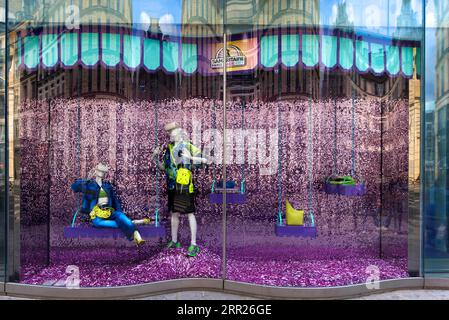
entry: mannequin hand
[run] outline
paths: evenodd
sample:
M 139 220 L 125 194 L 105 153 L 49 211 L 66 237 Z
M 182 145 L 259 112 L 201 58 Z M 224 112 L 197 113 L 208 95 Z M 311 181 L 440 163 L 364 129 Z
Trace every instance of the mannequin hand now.
M 153 151 L 152 157 L 154 158 L 158 156 L 160 153 L 161 152 L 160 147 L 156 147 Z

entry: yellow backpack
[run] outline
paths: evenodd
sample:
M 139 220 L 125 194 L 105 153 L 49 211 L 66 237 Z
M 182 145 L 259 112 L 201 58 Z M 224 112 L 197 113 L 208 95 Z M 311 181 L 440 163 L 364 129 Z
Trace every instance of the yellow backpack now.
M 190 170 L 180 167 L 177 171 L 176 179 L 176 183 L 185 186 L 190 184 L 191 177 L 191 173 Z
M 194 192 L 194 188 L 192 178 L 192 173 L 189 169 L 181 167 L 177 169 L 176 178 L 176 184 L 177 190 L 181 193 L 182 193 L 188 185 L 188 190 L 189 194 Z
M 189 194 L 194 192 L 194 188 L 192 176 L 192 172 L 188 169 L 183 167 L 178 167 L 176 171 L 176 188 L 178 192 L 182 193 L 187 190 L 187 186 L 188 186 L 188 190 Z M 171 155 L 173 161 L 174 161 L 176 166 L 175 158 L 173 154 L 173 146 L 169 143 L 169 148 Z

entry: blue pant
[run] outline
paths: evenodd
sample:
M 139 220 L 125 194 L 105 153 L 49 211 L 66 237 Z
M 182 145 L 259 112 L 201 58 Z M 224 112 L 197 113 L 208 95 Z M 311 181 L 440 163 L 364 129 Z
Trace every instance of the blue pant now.
M 119 228 L 126 236 L 129 240 L 133 240 L 133 234 L 136 229 L 135 225 L 133 223 L 123 212 L 119 211 L 114 211 L 111 215 L 109 219 L 103 219 L 96 216 L 92 221 L 93 226 L 97 228 Z

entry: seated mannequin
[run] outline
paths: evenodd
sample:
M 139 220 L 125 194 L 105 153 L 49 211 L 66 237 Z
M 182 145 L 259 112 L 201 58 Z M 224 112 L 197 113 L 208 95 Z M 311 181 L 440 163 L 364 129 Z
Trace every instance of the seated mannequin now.
M 134 240 L 137 245 L 141 245 L 145 242 L 136 228 L 136 225 L 150 223 L 149 219 L 136 220 L 132 221 L 123 213 L 120 202 L 116 196 L 113 186 L 108 182 L 103 180 L 108 170 L 107 166 L 100 163 L 95 167 L 95 179 L 78 179 L 71 185 L 71 189 L 75 192 L 81 192 L 83 195 L 81 207 L 80 211 L 85 214 L 89 214 L 93 226 L 99 228 L 119 228 L 125 235 L 128 240 Z

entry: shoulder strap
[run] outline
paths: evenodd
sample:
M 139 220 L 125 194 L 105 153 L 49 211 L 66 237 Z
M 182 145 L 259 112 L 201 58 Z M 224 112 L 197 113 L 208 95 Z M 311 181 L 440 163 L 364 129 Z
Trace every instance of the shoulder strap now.
M 173 146 L 170 142 L 168 145 L 168 147 L 171 159 L 177 168 L 177 164 L 173 153 Z

